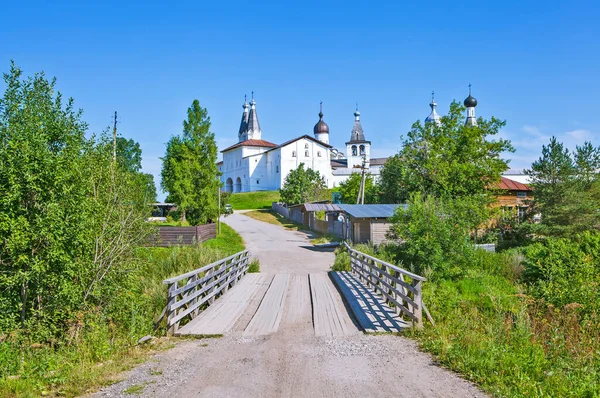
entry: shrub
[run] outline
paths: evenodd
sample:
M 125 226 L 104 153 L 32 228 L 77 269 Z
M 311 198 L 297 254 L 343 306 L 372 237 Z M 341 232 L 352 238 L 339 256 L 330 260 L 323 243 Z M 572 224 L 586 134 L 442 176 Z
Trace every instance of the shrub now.
M 600 282 L 600 233 L 585 232 L 572 240 L 561 238 L 550 238 L 545 241 L 531 245 L 525 249 L 524 278 L 532 293 L 537 297 L 559 307 L 572 303 L 579 303 L 589 310 L 600 301 L 600 290 L 598 286 Z

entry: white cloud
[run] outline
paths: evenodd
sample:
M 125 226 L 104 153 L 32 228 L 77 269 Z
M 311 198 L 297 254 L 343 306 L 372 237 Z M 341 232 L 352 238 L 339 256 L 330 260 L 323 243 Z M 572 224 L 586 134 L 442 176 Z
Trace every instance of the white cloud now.
M 590 141 L 592 139 L 592 135 L 590 131 L 585 129 L 579 129 L 568 132 L 564 134 L 573 138 L 579 142 L 579 144 L 581 144 L 586 141 Z

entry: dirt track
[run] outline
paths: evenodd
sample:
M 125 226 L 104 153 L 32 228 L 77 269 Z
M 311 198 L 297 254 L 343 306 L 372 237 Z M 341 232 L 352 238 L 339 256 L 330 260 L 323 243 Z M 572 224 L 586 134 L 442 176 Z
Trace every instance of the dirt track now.
M 133 385 L 145 385 L 142 395 L 150 397 L 354 397 L 481 397 L 486 396 L 475 387 L 454 374 L 435 365 L 429 355 L 419 352 L 414 342 L 404 338 L 390 335 L 364 335 L 357 330 L 349 336 L 322 338 L 315 335 L 309 306 L 296 307 L 287 306 L 283 315 L 283 320 L 277 332 L 268 336 L 249 338 L 235 332 L 218 339 L 204 339 L 180 342 L 175 348 L 157 355 L 145 364 L 131 371 L 124 381 L 104 389 L 94 396 L 101 397 L 128 396 L 123 391 Z M 261 260 L 261 272 L 301 274 L 327 271 L 333 260 L 333 253 L 313 250 L 304 234 L 284 230 L 276 226 L 259 222 L 242 215 L 235 214 L 224 220 L 243 236 L 249 250 Z M 239 322 L 248 322 L 243 316 Z

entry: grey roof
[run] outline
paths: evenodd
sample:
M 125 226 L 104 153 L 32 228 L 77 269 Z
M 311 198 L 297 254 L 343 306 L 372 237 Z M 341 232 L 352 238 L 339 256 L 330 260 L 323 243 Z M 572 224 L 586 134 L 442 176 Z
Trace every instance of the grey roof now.
M 375 166 L 384 165 L 387 161 L 390 158 L 371 158 L 370 160 L 370 164 L 371 166 Z
M 365 205 L 343 204 L 338 204 L 339 208 L 354 218 L 388 218 L 392 216 L 397 208 L 400 207 L 407 208 L 407 205 L 403 204 L 369 204 Z
M 249 116 L 248 111 L 248 105 L 246 101 L 244 101 L 243 108 L 244 109 L 240 126 L 238 135 L 241 136 L 247 132 L 248 128 L 248 120 Z
M 340 211 L 339 205 L 335 204 L 312 203 L 311 203 L 305 203 L 304 206 L 305 210 L 310 212 L 313 211 Z
M 248 137 L 249 139 L 254 137 L 254 134 L 260 134 L 261 131 L 256 111 L 255 106 L 255 102 L 253 98 L 250 103 L 251 106 L 248 118 L 247 127 Z
M 356 142 L 366 142 L 366 141 L 360 120 L 360 113 L 357 108 L 354 114 L 355 118 L 355 119 L 353 127 L 351 134 L 351 138 L 349 142 L 349 143 Z

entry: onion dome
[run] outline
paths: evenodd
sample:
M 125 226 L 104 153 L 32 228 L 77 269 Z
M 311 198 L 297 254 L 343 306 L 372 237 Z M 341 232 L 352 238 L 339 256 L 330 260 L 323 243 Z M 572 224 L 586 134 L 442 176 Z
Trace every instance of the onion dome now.
M 313 131 L 315 135 L 320 134 L 329 134 L 329 127 L 323 120 L 322 103 L 322 101 L 320 105 L 319 120 L 314 127 Z
M 471 107 L 476 107 L 477 105 L 477 101 L 471 94 L 471 84 L 469 84 L 469 95 L 464 101 L 464 106 L 468 108 Z
M 436 110 L 437 104 L 434 99 L 434 92 L 432 92 L 432 100 L 430 104 L 429 104 L 431 108 L 431 112 L 430 114 L 425 120 L 426 123 L 430 123 L 432 122 L 439 126 L 440 124 L 441 126 L 441 117 L 437 114 Z

